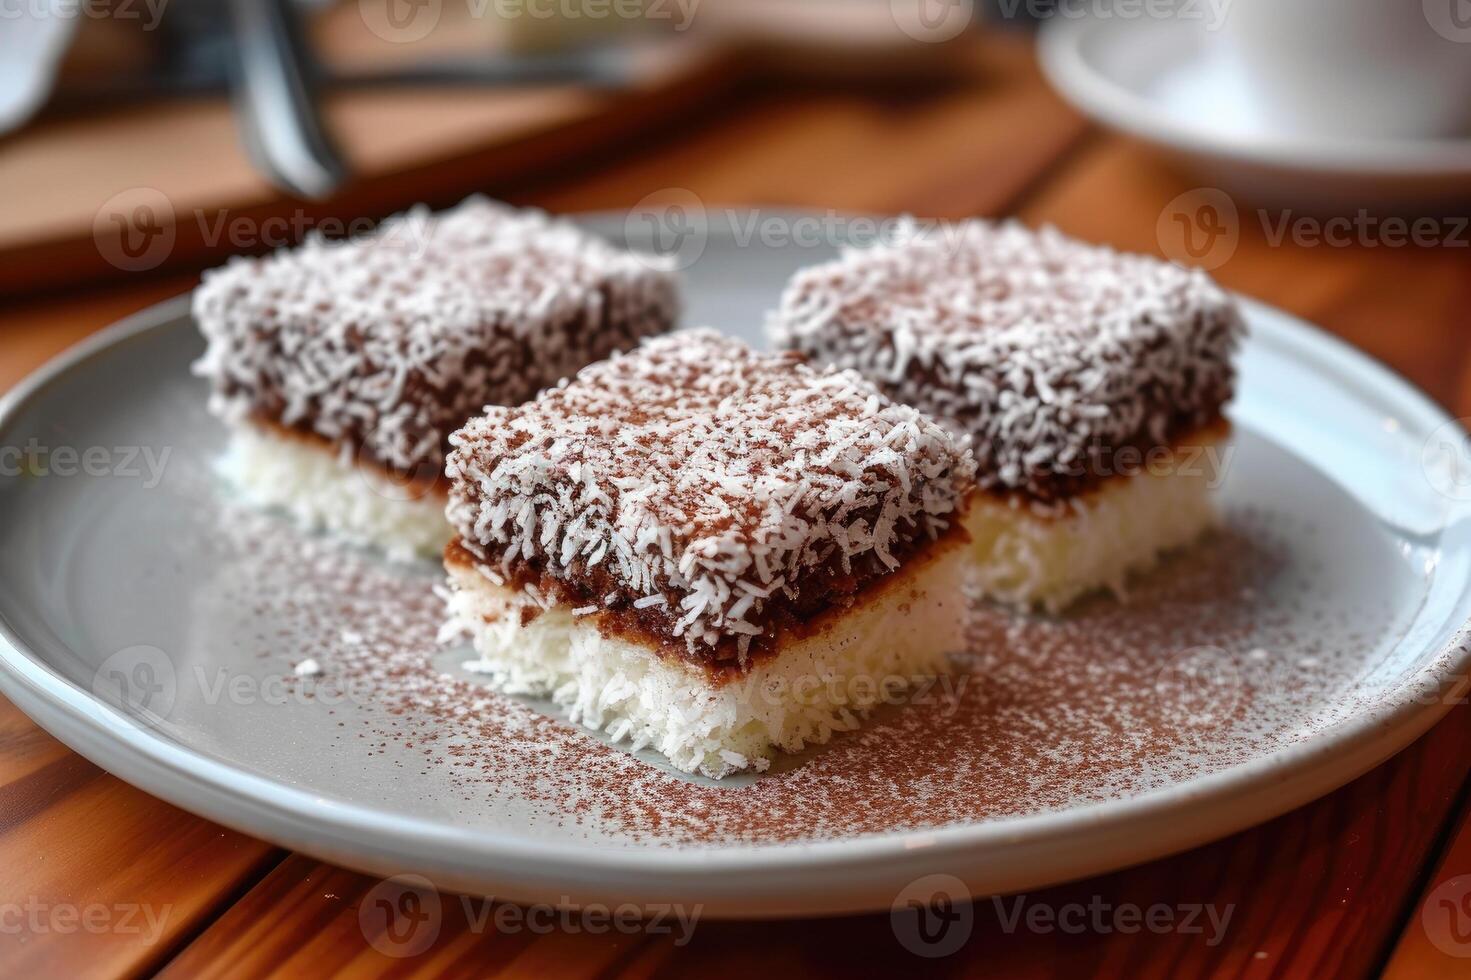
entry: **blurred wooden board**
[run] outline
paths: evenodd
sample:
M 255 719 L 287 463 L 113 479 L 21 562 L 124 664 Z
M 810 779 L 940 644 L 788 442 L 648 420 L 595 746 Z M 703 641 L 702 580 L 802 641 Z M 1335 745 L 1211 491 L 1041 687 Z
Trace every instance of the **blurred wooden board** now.
M 0 182 L 7 208 L 0 224 L 0 296 L 165 269 L 197 269 L 236 254 L 293 244 L 307 228 L 339 229 L 348 221 L 380 217 L 419 201 L 445 206 L 470 193 L 632 149 L 647 132 L 680 124 L 751 79 L 865 78 L 877 85 L 893 77 L 961 76 L 986 67 L 963 37 L 944 44 L 918 44 L 899 29 L 888 0 L 820 0 L 798 7 L 779 0 L 699 0 L 695 6 L 660 0 L 650 21 L 497 16 L 494 4 L 404 3 L 400 0 L 356 0 L 331 7 L 312 22 L 313 47 L 330 72 L 349 74 L 436 62 L 526 54 L 568 37 L 595 44 L 620 43 L 629 53 L 631 84 L 613 91 L 567 85 L 519 88 L 467 86 L 338 87 L 323 97 L 325 118 L 355 176 L 327 202 L 295 201 L 267 183 L 247 159 L 227 98 L 200 96 L 89 110 L 86 85 L 119 69 L 143 70 L 156 54 L 156 35 L 125 30 L 121 23 L 84 22 L 57 97 L 71 112 L 52 114 L 0 141 Z M 390 3 L 409 18 L 399 28 L 383 12 Z M 430 26 L 421 37 L 415 19 L 426 14 Z
M 1443 857 L 1425 879 L 1422 892 L 1407 910 L 1402 935 L 1383 973 L 1388 980 L 1417 980 L 1428 977 L 1471 976 L 1471 798 L 1463 794 L 1455 820 L 1447 829 L 1448 844 Z
M 188 268 L 223 259 L 225 255 L 291 243 L 267 233 L 266 217 L 286 219 L 287 235 L 334 217 L 341 220 L 386 214 L 420 200 L 441 205 L 489 184 L 558 165 L 679 117 L 724 92 L 739 76 L 729 53 L 699 44 L 671 43 L 648 48 L 641 56 L 638 84 L 612 94 L 565 87 L 509 90 L 474 87 L 347 90 L 330 94 L 324 103 L 328 121 L 356 175 L 330 202 L 300 202 L 285 197 L 261 177 L 245 156 L 231 109 L 224 98 L 200 98 L 139 105 L 103 114 L 44 119 L 0 143 L 0 182 L 7 206 L 0 227 L 0 293 L 23 291 L 164 268 Z M 171 236 L 171 246 L 161 256 L 144 251 L 154 232 Z M 221 236 L 220 214 L 255 232 Z M 133 233 L 138 248 L 130 252 L 121 246 L 124 229 Z

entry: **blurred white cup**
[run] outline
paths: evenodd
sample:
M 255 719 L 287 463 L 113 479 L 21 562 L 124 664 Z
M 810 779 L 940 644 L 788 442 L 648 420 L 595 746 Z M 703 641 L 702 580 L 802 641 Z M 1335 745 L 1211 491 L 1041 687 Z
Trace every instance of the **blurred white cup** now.
M 1335 138 L 1434 138 L 1471 134 L 1471 0 L 1231 0 L 1224 20 L 1231 46 L 1247 73 L 1252 90 L 1270 121 L 1298 135 Z

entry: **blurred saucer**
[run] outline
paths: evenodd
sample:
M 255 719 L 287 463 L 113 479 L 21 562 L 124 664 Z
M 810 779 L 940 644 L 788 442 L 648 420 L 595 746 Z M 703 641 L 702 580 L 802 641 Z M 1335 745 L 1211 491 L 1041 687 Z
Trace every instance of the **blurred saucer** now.
M 1326 211 L 1436 210 L 1471 199 L 1471 137 L 1446 139 L 1323 139 L 1285 131 L 1269 122 L 1223 32 L 1211 30 L 1208 20 L 1054 17 L 1041 30 L 1038 43 L 1041 66 L 1052 84 L 1065 98 L 1094 120 L 1160 148 L 1213 186 L 1262 204 Z
M 12 13 L 0 13 L 0 20 L 4 20 L 4 30 L 0 30 L 0 134 L 6 133 L 24 124 L 49 97 L 60 62 L 70 43 L 78 18 L 62 14 L 59 10 L 44 5 L 18 4 Z

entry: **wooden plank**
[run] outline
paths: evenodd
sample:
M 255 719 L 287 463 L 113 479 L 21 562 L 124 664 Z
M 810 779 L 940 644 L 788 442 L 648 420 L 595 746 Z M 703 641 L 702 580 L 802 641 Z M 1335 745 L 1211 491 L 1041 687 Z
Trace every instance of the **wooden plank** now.
M 324 113 L 354 169 L 354 179 L 329 202 L 295 201 L 267 183 L 245 156 L 227 100 L 203 97 L 119 109 L 102 116 L 74 115 L 46 119 L 10 137 L 0 161 L 0 184 L 9 187 L 7 220 L 0 228 L 0 292 L 17 293 L 93 280 L 114 280 L 142 269 L 188 269 L 221 261 L 231 253 L 265 249 L 220 239 L 213 231 L 221 214 L 259 224 L 267 218 L 288 219 L 293 227 L 386 214 L 421 200 L 444 204 L 493 183 L 568 160 L 644 129 L 655 128 L 729 90 L 736 77 L 727 53 L 700 45 L 678 45 L 651 52 L 640 83 L 615 96 L 562 86 L 511 90 L 469 86 L 333 92 L 324 101 Z M 138 260 L 118 259 L 119 226 L 130 228 L 135 238 L 156 228 L 169 238 L 167 251 Z
M 397 909 L 405 889 L 393 883 L 348 872 L 298 855 L 287 859 L 173 959 L 159 976 L 166 978 L 222 978 L 273 974 L 380 977 L 411 972 L 423 975 L 481 977 L 496 975 L 577 977 L 601 975 L 625 961 L 643 943 L 643 936 L 612 931 L 567 931 L 550 916 L 546 922 L 498 919 L 493 903 L 425 890 L 426 901 L 387 930 L 380 903 Z
M 74 754 L 30 723 L 7 701 L 0 699 L 0 867 L 5 886 L 0 896 L 0 959 L 8 976 L 116 977 L 142 974 L 168 959 L 173 949 L 215 917 L 240 892 L 284 856 L 276 848 L 185 813 L 119 781 Z
M 32 723 L 5 699 L 0 698 L 0 881 L 0 960 L 9 974 L 55 976 L 126 976 L 151 971 L 285 854 L 274 847 L 183 812 L 120 781 L 82 759 Z M 0 326 L 0 391 L 7 389 L 52 356 L 108 323 L 189 288 L 194 277 L 145 280 L 126 290 L 82 291 L 64 303 L 38 301 L 10 308 Z M 91 926 L 73 916 L 92 915 Z
M 994 36 L 975 46 L 968 85 L 902 90 L 879 100 L 871 93 L 827 89 L 763 90 L 737 107 L 687 129 L 678 139 L 649 152 L 624 157 L 576 180 L 531 186 L 514 197 L 561 212 L 631 207 L 647 195 L 677 187 L 692 191 L 708 206 L 731 205 L 828 208 L 841 212 L 892 214 L 905 211 L 931 218 L 1003 213 L 1042 174 L 1083 138 L 1087 124 L 1053 94 L 1036 72 L 1024 43 L 1011 36 Z
M 923 960 L 900 941 L 887 915 L 787 922 L 696 922 L 687 944 L 678 933 L 588 936 L 578 915 L 542 935 L 520 926 L 502 930 L 478 902 L 443 893 L 427 932 L 406 931 L 398 947 L 360 925 L 365 902 L 397 894 L 371 879 L 296 856 L 282 865 L 170 963 L 165 976 L 257 976 L 276 969 L 295 975 L 320 975 L 342 969 L 354 976 L 436 975 L 447 968 L 476 976 L 606 976 L 757 976 L 787 973 L 837 977 L 902 975 L 932 963 L 956 974 L 1011 977 L 1370 976 L 1393 932 L 1405 890 L 1412 886 L 1435 841 L 1438 818 L 1471 766 L 1462 749 L 1471 737 L 1471 709 L 1462 707 L 1407 752 L 1325 799 L 1249 831 L 1176 857 L 1067 886 L 974 903 L 967 941 L 957 952 L 936 961 Z M 1461 871 L 1471 871 L 1471 837 L 1467 833 Z
M 1418 980 L 1426 977 L 1471 975 L 1471 796 L 1463 794 L 1444 854 L 1427 877 L 1422 891 L 1405 911 L 1402 933 L 1384 972 L 1386 980 Z

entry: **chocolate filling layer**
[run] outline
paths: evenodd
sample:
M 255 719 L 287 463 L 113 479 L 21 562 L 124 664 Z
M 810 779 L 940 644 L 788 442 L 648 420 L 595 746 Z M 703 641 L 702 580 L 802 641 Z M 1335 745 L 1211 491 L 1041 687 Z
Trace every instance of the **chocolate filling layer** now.
M 581 562 L 556 574 L 545 569 L 543 561 L 513 561 L 507 569 L 498 564 L 491 566 L 498 576 L 509 570 L 506 587 L 520 590 L 532 585 L 545 599 L 568 608 L 599 606 L 594 615 L 599 633 L 652 647 L 661 656 L 701 667 L 718 683 L 749 669 L 754 662 L 779 654 L 786 643 L 819 633 L 860 603 L 875 601 L 893 584 L 908 579 L 949 550 L 970 540 L 959 521 L 933 541 L 926 538 L 906 542 L 898 567 L 890 570 L 875 560 L 855 563 L 851 572 L 844 573 L 838 560 L 804 573 L 796 596 L 777 593 L 764 607 L 761 623 L 765 628 L 761 636 L 752 638 L 745 661 L 739 657 L 737 637 L 728 638 L 716 645 L 690 644 L 672 632 L 677 617 L 661 607 L 635 608 L 638 595 L 621 586 L 602 567 L 589 569 Z M 485 565 L 457 539 L 445 548 L 445 565 L 474 567 Z M 533 604 L 522 608 L 522 626 L 540 614 Z

